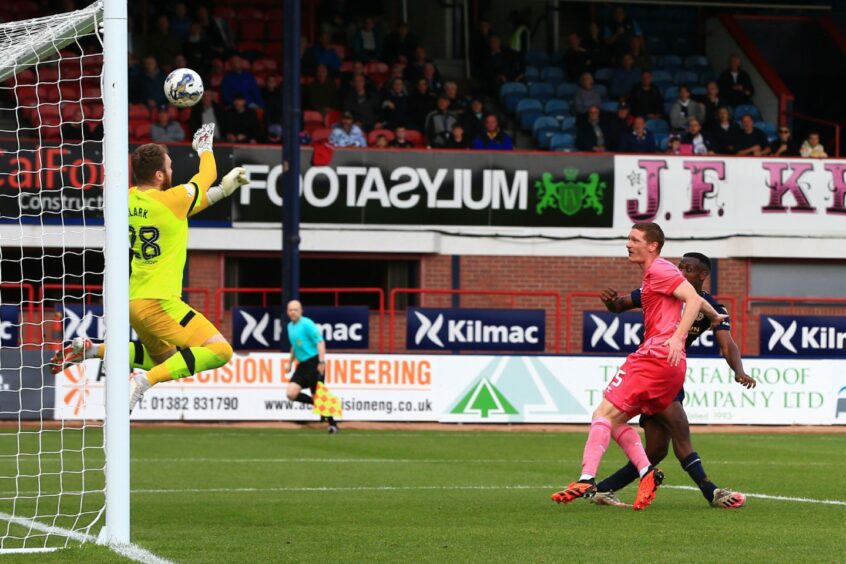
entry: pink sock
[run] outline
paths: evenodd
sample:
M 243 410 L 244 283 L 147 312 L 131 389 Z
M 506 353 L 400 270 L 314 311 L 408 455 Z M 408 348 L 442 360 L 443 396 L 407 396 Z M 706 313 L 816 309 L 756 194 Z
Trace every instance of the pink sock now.
M 612 434 L 614 439 L 621 447 L 629 459 L 635 466 L 642 475 L 646 469 L 650 466 L 650 463 L 640 439 L 639 433 L 628 424 L 623 424 L 616 427 Z
M 592 420 L 590 431 L 584 448 L 581 479 L 592 478 L 596 476 L 600 462 L 610 442 L 611 432 L 611 426 L 610 421 L 602 417 L 597 417 Z

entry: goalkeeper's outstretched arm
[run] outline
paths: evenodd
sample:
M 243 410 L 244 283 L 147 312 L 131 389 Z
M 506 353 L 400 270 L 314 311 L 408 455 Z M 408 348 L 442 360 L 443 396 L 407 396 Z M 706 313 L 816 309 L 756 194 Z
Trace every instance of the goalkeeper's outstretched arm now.
M 211 186 L 218 176 L 212 148 L 215 123 L 202 125 L 193 136 L 192 146 L 198 153 L 200 160 L 199 172 L 188 181 L 198 188 L 199 192 L 196 202 L 187 215 L 193 216 L 230 195 L 241 186 L 248 183 L 245 169 L 241 167 L 236 167 L 226 175 L 218 186 Z

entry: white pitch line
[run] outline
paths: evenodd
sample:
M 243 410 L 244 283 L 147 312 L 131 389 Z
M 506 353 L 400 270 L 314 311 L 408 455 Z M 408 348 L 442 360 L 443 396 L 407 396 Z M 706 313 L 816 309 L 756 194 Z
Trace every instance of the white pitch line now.
M 23 518 L 0 512 L 0 519 L 18 525 L 43 532 L 49 535 L 62 536 L 81 543 L 90 542 L 96 542 L 97 538 L 91 535 L 56 526 L 47 525 L 29 518 Z M 173 562 L 162 558 L 135 544 L 122 544 L 115 543 L 104 545 L 115 553 L 143 564 L 174 564 Z
M 817 504 L 841 506 L 846 506 L 846 501 L 835 500 L 806 498 L 799 497 L 783 496 L 755 493 L 749 493 L 743 492 L 747 498 L 756 498 L 770 500 Z M 691 486 L 677 486 L 667 485 L 662 488 L 690 491 L 700 491 L 699 488 Z

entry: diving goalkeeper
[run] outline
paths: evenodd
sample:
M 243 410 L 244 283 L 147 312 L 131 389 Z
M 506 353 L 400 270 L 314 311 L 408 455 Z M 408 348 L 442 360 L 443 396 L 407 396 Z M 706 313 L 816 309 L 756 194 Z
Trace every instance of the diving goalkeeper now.
M 137 185 L 129 189 L 129 235 L 132 254 L 130 282 L 130 322 L 142 343 L 130 343 L 130 362 L 132 367 L 145 369 L 148 373 L 135 376 L 130 383 L 129 408 L 131 412 L 148 388 L 159 383 L 182 378 L 225 365 L 234 353 L 231 346 L 213 324 L 181 299 L 183 272 L 186 260 L 188 236 L 188 218 L 231 195 L 237 189 L 248 182 L 245 169 L 238 166 L 229 172 L 218 186 L 211 186 L 218 176 L 212 148 L 214 124 L 205 124 L 195 133 L 192 145 L 199 155 L 199 171 L 188 183 L 172 186 L 172 162 L 165 146 L 151 143 L 139 146 L 132 154 L 132 166 Z M 104 357 L 105 344 L 94 345 L 89 339 L 76 338 L 53 358 L 53 372 L 59 372 L 68 365 L 81 362 L 87 358 Z

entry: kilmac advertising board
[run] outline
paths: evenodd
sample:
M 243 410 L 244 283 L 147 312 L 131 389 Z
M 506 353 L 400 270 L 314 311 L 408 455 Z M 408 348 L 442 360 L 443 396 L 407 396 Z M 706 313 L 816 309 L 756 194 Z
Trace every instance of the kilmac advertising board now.
M 523 356 L 328 354 L 326 386 L 341 398 L 345 419 L 363 421 L 427 421 L 481 423 L 587 423 L 623 360 L 622 356 Z M 722 358 L 688 358 L 685 408 L 692 423 L 846 425 L 846 363 L 837 360 L 757 358 L 744 360 L 746 372 L 759 383 L 750 391 L 734 382 L 734 375 Z M 317 421 L 309 406 L 286 400 L 288 354 L 259 353 L 235 356 L 225 367 L 152 387 L 132 415 L 132 420 L 186 420 Z M 104 381 L 100 360 L 89 360 L 55 376 L 55 417 L 68 419 L 103 418 Z

